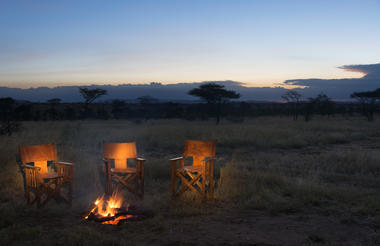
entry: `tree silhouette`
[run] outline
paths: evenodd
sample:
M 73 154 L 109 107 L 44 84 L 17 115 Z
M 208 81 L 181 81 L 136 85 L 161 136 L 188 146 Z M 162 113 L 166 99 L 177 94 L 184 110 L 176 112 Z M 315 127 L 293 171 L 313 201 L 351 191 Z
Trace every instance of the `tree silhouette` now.
M 61 101 L 61 99 L 59 98 L 53 98 L 46 101 L 50 104 L 50 108 L 46 111 L 47 116 L 48 114 L 49 119 L 53 120 L 57 120 L 58 118 L 58 112 L 56 108 L 56 107 Z
M 79 88 L 80 93 L 85 100 L 84 105 L 84 113 L 85 117 L 87 117 L 89 113 L 89 106 L 93 101 L 102 96 L 107 94 L 107 91 L 103 89 L 97 88 L 93 89 L 83 88 Z
M 322 92 L 314 99 L 316 106 L 317 109 L 319 114 L 326 115 L 329 117 L 333 114 L 334 107 L 334 103 L 326 94 Z
M 53 98 L 46 101 L 48 102 L 48 103 L 52 105 L 56 105 L 60 103 L 61 101 L 61 99 L 59 98 Z
M 33 104 L 29 103 L 24 103 L 14 108 L 13 115 L 14 113 L 14 120 L 21 120 L 23 121 L 30 120 L 33 118 L 32 111 Z
M 304 108 L 304 119 L 306 122 L 310 121 L 315 110 L 315 106 L 316 102 L 315 98 L 309 98 L 306 102 Z
M 292 90 L 288 90 L 282 97 L 283 99 L 287 101 L 287 103 L 291 104 L 292 106 L 293 116 L 293 120 L 297 120 L 298 118 L 298 114 L 300 99 L 303 96 L 296 91 Z
M 111 113 L 112 113 L 114 118 L 116 119 L 120 119 L 126 109 L 126 105 L 125 101 L 120 100 L 116 99 L 112 101 L 112 108 Z
M 377 89 L 373 91 L 361 92 L 355 92 L 351 94 L 351 98 L 353 98 L 357 100 L 361 103 L 362 109 L 362 113 L 366 116 L 368 121 L 373 121 L 374 119 L 374 113 L 376 109 L 376 104 L 378 99 L 379 101 L 380 97 L 380 88 Z
M 159 102 L 159 100 L 151 96 L 147 95 L 146 95 L 144 96 L 143 96 L 136 98 L 141 105 L 147 105 Z
M 14 108 L 14 106 L 15 102 L 13 98 L 8 97 L 6 98 L 0 98 L 0 115 L 1 119 L 0 130 L 0 134 L 7 134 L 8 136 L 12 135 L 12 133 L 19 130 L 20 129 L 20 125 L 19 123 L 15 121 Z
M 77 119 L 77 115 L 75 109 L 71 106 L 66 106 L 64 109 L 64 113 L 65 119 L 72 120 L 73 120 Z
M 209 106 L 216 106 L 216 111 L 215 109 L 216 117 L 216 124 L 219 124 L 220 120 L 221 111 L 222 105 L 229 101 L 231 99 L 236 99 L 240 98 L 240 94 L 239 94 L 234 91 L 230 90 L 226 90 L 224 85 L 221 85 L 213 83 L 206 83 L 208 84 L 203 84 L 198 87 L 200 88 L 195 88 L 189 91 L 188 94 L 194 96 L 200 97 L 202 100 L 206 101 Z

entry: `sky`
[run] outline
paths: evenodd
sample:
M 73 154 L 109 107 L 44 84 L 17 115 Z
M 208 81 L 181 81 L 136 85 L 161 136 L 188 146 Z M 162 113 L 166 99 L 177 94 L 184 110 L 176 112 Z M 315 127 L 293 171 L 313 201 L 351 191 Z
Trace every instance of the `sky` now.
M 359 78 L 365 74 L 354 69 L 341 69 L 348 65 L 380 63 L 380 0 L 322 0 L 318 1 L 274 0 L 257 1 L 253 0 L 162 0 L 116 1 L 84 0 L 78 1 L 0 0 L 0 86 L 27 88 L 41 86 L 100 84 L 148 83 L 154 81 L 166 84 L 182 82 L 234 80 L 242 82 L 249 86 L 277 86 L 288 80 L 316 78 L 320 79 Z

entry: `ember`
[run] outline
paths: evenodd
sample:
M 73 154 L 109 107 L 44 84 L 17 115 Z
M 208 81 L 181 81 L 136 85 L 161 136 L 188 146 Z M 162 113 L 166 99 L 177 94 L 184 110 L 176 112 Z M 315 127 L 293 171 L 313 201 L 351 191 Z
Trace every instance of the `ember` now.
M 106 199 L 104 195 L 99 198 L 94 202 L 94 206 L 89 213 L 84 219 L 97 222 L 104 224 L 119 225 L 120 223 L 132 220 L 139 220 L 154 216 L 151 211 L 144 211 L 140 210 L 135 207 L 129 205 L 123 206 L 123 199 L 116 190 L 109 199 Z

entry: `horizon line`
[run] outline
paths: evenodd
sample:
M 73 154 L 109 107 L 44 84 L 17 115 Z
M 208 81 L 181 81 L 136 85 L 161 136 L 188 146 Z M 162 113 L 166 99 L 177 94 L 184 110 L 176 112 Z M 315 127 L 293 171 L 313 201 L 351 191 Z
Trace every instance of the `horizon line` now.
M 203 80 L 205 81 L 182 82 L 170 83 L 166 83 L 154 81 L 149 82 L 137 83 L 124 83 L 114 84 L 109 82 L 99 83 L 72 83 L 70 82 L 66 84 L 56 85 L 42 85 L 25 87 L 21 86 L 20 87 L 16 87 L 5 85 L 0 85 L 0 87 L 14 89 L 21 89 L 25 90 L 30 89 L 45 88 L 49 88 L 51 89 L 61 87 L 81 87 L 104 86 L 126 86 L 124 85 L 133 86 L 155 86 L 153 85 L 161 86 L 165 86 L 185 84 L 192 84 L 215 83 L 233 83 L 242 87 L 251 88 L 283 88 L 287 89 L 304 88 L 305 86 L 288 85 L 283 82 L 279 83 L 272 83 L 272 85 L 266 85 L 262 84 L 256 85 L 252 85 L 246 82 L 237 81 L 233 80 Z

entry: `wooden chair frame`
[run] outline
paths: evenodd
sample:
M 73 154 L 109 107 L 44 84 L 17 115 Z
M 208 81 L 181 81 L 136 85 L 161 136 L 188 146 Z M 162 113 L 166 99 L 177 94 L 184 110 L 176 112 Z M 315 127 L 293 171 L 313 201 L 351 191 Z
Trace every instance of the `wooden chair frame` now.
M 208 141 L 210 142 L 191 140 L 186 140 L 184 156 L 170 159 L 171 171 L 172 193 L 173 198 L 175 198 L 187 191 L 192 191 L 204 202 L 207 198 L 212 199 L 214 190 L 214 169 L 216 141 Z M 185 157 L 193 157 L 193 165 L 189 166 L 184 166 Z M 181 181 L 179 186 L 177 189 L 177 180 Z
M 118 185 L 126 188 L 132 193 L 141 198 L 143 198 L 144 194 L 144 173 L 145 159 L 137 157 L 136 145 L 135 142 L 123 143 L 119 143 L 103 142 L 104 150 L 104 156 L 103 160 L 105 167 L 105 193 L 111 196 L 114 189 L 113 184 L 112 184 L 114 180 Z M 132 168 L 128 167 L 127 159 L 132 159 L 136 160 L 136 168 Z M 116 168 L 111 168 L 112 160 L 116 161 L 114 162 L 119 165 L 114 167 Z M 132 184 L 134 181 L 134 185 Z
M 25 196 L 28 204 L 32 204 L 37 203 L 37 207 L 41 207 L 45 206 L 47 202 L 53 198 L 58 202 L 63 201 L 71 206 L 72 202 L 73 184 L 73 174 L 74 164 L 66 162 L 57 161 L 56 146 L 54 142 L 53 144 L 39 145 L 19 146 L 20 159 L 20 163 L 24 176 L 24 182 Z M 47 161 L 52 161 L 56 168 L 56 172 L 47 172 Z M 68 186 L 68 197 L 66 198 L 61 195 L 61 190 L 64 186 Z M 46 163 L 46 168 L 43 163 L 42 166 L 36 166 L 37 162 L 42 162 Z M 34 193 L 34 198 L 32 201 L 29 193 Z M 26 164 L 28 163 L 34 163 L 34 166 Z M 46 198 L 43 199 L 44 194 L 46 194 Z

